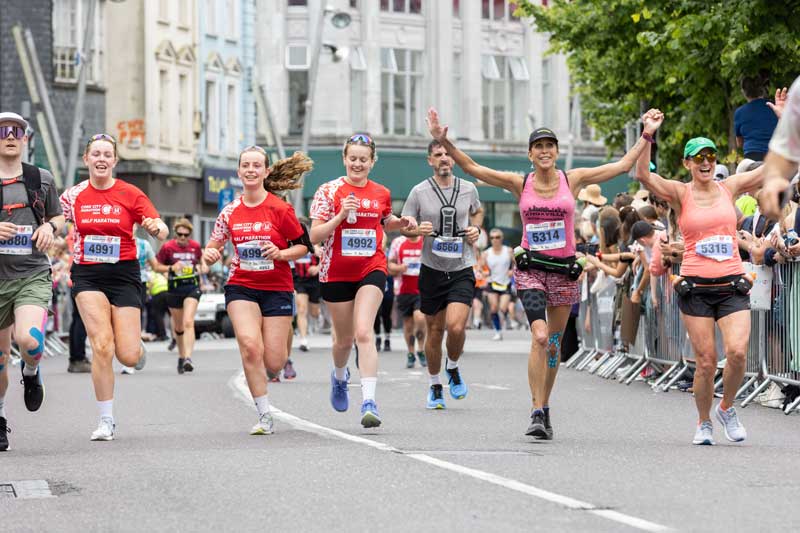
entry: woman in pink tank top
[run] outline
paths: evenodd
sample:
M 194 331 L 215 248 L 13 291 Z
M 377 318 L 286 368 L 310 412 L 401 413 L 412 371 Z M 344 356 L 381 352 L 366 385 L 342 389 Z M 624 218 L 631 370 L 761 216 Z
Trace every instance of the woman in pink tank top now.
M 715 324 L 720 328 L 725 348 L 726 363 L 723 375 L 724 391 L 722 401 L 715 410 L 716 417 L 723 426 L 726 437 L 732 441 L 743 441 L 747 435 L 733 407 L 736 392 L 743 382 L 750 331 L 750 317 L 747 281 L 743 278 L 744 270 L 737 246 L 737 220 L 733 200 L 744 192 L 753 192 L 762 186 L 763 168 L 733 176 L 718 182 L 714 180 L 717 147 L 710 139 L 699 137 L 688 141 L 685 147 L 683 165 L 691 174 L 691 181 L 687 183 L 665 179 L 649 170 L 650 154 L 649 143 L 637 161 L 636 176 L 651 193 L 667 201 L 678 214 L 678 223 L 685 241 L 685 249 L 680 278 L 675 281 L 679 293 L 678 302 L 695 354 L 694 396 L 698 413 L 698 422 L 693 444 L 713 444 L 713 428 L 710 415 L 713 397 L 717 358 L 715 343 Z M 655 109 L 643 117 L 644 128 L 657 129 L 663 121 L 663 114 Z
M 546 128 L 538 128 L 529 136 L 528 155 L 534 171 L 525 176 L 516 173 L 498 171 L 478 164 L 455 146 L 447 137 L 447 127 L 441 125 L 437 111 L 431 108 L 428 113 L 428 124 L 432 137 L 438 140 L 464 172 L 488 184 L 506 189 L 518 199 L 523 227 L 523 236 L 521 244 L 532 268 L 515 272 L 519 296 L 528 318 L 533 337 L 528 364 L 528 374 L 532 400 L 531 422 L 525 434 L 540 439 L 553 439 L 553 432 L 550 420 L 549 399 L 557 374 L 561 340 L 573 304 L 579 301 L 578 283 L 562 272 L 575 262 L 574 215 L 575 201 L 582 188 L 588 185 L 602 183 L 629 170 L 648 144 L 642 137 L 621 160 L 597 167 L 572 169 L 567 174 L 555 167 L 559 154 L 557 137 L 553 131 Z

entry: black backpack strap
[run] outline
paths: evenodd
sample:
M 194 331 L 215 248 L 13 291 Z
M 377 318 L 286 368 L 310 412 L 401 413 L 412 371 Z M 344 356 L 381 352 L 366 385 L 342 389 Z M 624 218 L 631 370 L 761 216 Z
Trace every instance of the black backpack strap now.
M 28 203 L 36 219 L 37 225 L 41 225 L 44 220 L 45 213 L 44 196 L 44 192 L 42 188 L 41 171 L 37 166 L 22 163 L 23 174 L 23 178 L 28 198 Z

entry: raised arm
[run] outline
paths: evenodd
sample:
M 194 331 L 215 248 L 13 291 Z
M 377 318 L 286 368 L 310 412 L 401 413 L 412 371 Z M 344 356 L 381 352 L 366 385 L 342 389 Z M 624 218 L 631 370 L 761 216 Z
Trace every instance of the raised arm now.
M 643 184 L 647 190 L 662 199 L 667 201 L 674 206 L 678 205 L 683 192 L 683 184 L 673 180 L 668 180 L 655 173 L 650 172 L 651 144 L 645 140 L 645 145 L 638 158 L 635 173 L 635 178 Z M 650 110 L 643 117 L 643 121 L 647 129 L 655 132 L 663 121 L 664 116 L 659 110 Z
M 434 108 L 430 108 L 427 115 L 427 123 L 432 137 L 441 143 L 448 153 L 465 173 L 488 184 L 508 190 L 518 199 L 522 193 L 523 177 L 518 174 L 510 172 L 501 172 L 478 164 L 465 153 L 457 148 L 447 137 L 448 126 L 441 126 L 438 113 Z

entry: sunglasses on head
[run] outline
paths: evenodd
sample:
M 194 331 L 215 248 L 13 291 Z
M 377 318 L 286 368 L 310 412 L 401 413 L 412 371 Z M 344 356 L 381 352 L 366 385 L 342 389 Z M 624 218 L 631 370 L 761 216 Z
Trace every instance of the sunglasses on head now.
M 192 234 L 187 232 L 186 233 L 182 232 L 181 232 L 176 232 L 176 235 L 179 237 L 188 237 Z
M 24 128 L 15 125 L 13 126 L 0 126 L 0 138 L 6 139 L 10 133 L 15 139 L 19 140 L 23 138 L 26 132 Z
M 89 138 L 87 143 L 87 147 L 91 145 L 94 141 L 109 141 L 112 145 L 116 147 L 116 140 L 110 135 L 103 133 L 97 134 Z
M 348 139 L 348 143 L 362 142 L 368 144 L 374 144 L 374 142 L 368 135 L 364 134 L 355 134 Z
M 261 153 L 265 155 L 267 155 L 267 154 L 266 150 L 262 147 L 257 145 L 252 145 L 247 147 L 242 151 L 245 152 L 252 151 L 256 151 Z
M 714 153 L 701 154 L 699 153 L 688 158 L 692 160 L 697 164 L 701 164 L 704 159 L 711 163 L 715 163 L 717 159 L 717 155 Z

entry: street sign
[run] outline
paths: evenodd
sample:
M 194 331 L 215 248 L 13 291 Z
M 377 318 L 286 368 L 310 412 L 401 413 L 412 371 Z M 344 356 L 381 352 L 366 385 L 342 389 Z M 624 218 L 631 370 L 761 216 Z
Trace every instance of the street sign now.
M 218 200 L 218 211 L 221 212 L 226 205 L 234 200 L 235 190 L 234 188 L 224 188 L 219 191 Z

